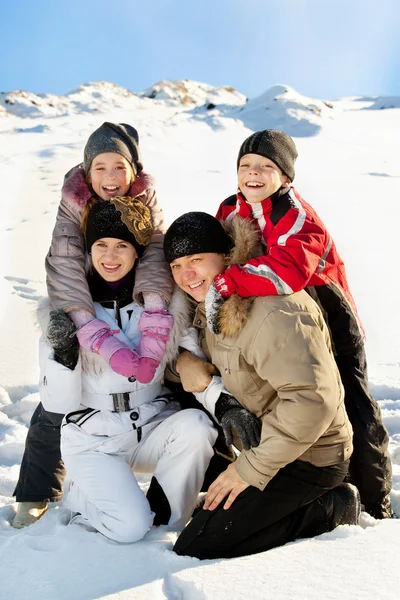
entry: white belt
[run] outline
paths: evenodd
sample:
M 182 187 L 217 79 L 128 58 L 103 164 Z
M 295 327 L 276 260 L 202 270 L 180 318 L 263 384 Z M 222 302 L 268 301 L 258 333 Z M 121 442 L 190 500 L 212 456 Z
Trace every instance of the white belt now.
M 156 385 L 148 385 L 135 391 L 127 392 L 119 392 L 108 394 L 98 394 L 85 391 L 82 395 L 81 404 L 87 407 L 102 410 L 108 410 L 114 412 L 121 412 L 128 411 L 152 400 L 164 392 L 169 393 L 169 390 L 164 390 L 158 382 Z

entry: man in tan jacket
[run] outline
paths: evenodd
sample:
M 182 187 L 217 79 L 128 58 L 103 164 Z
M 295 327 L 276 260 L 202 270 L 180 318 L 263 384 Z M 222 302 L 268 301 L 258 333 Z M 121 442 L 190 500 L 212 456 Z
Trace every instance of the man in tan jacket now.
M 204 505 L 181 534 L 174 549 L 177 553 L 205 559 L 246 555 L 276 547 L 299 537 L 308 537 L 328 531 L 340 524 L 357 524 L 359 517 L 360 505 L 358 492 L 354 486 L 342 483 L 348 472 L 349 458 L 352 452 L 352 430 L 344 406 L 342 385 L 332 352 L 329 333 L 319 308 L 305 291 L 290 295 L 243 299 L 235 295 L 221 305 L 213 334 L 207 326 L 204 302 L 214 301 L 208 293 L 215 275 L 223 272 L 228 264 L 240 264 L 259 253 L 256 230 L 245 221 L 234 218 L 229 236 L 218 221 L 206 213 L 195 212 L 184 215 L 175 221 L 166 234 L 164 251 L 177 285 L 195 300 L 193 324 L 198 330 L 202 348 L 209 362 L 214 365 L 219 375 L 211 376 L 205 362 L 187 353 L 182 353 L 176 365 L 185 389 L 196 392 L 196 397 L 222 426 L 227 437 L 239 434 L 239 446 L 244 448 L 237 459 L 210 485 Z

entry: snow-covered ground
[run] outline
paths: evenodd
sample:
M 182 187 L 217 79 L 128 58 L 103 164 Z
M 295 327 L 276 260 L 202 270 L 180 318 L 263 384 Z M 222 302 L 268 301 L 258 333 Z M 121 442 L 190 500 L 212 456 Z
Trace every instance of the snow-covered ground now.
M 378 522 L 363 513 L 361 527 L 343 527 L 315 539 L 300 541 L 259 555 L 237 559 L 204 562 L 176 556 L 170 551 L 178 533 L 155 527 L 141 543 L 119 546 L 96 534 L 66 524 L 67 514 L 58 506 L 52 507 L 39 523 L 19 532 L 9 526 L 14 510 L 12 492 L 16 482 L 30 416 L 38 401 L 36 348 L 38 337 L 33 315 L 39 298 L 45 294 L 44 258 L 49 245 L 64 173 L 81 160 L 84 143 L 89 133 L 106 120 L 132 123 L 140 132 L 145 169 L 155 175 L 159 197 L 168 223 L 187 210 L 205 210 L 214 214 L 221 200 L 234 192 L 237 148 L 253 128 L 280 127 L 295 137 L 299 152 L 295 185 L 302 195 L 316 208 L 328 226 L 347 265 L 348 276 L 367 334 L 371 389 L 379 401 L 390 436 L 394 476 L 392 504 L 400 515 L 400 290 L 398 237 L 400 213 L 400 166 L 398 158 L 398 133 L 400 129 L 400 98 L 347 98 L 331 102 L 301 96 L 286 86 L 275 86 L 250 102 L 236 90 L 188 82 L 161 82 L 138 95 L 108 83 L 86 84 L 64 96 L 44 95 L 16 92 L 0 94 L 0 178 L 2 190 L 0 230 L 1 267 L 0 280 L 1 315 L 0 348 L 0 599 L 65 600 L 164 598 L 169 600 L 242 599 L 345 599 L 398 600 L 400 585 L 400 520 Z

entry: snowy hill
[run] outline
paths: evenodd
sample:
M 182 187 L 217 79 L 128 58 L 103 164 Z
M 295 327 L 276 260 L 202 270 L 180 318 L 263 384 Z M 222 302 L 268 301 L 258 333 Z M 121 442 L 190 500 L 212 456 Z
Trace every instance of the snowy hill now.
M 130 91 L 112 83 L 104 82 L 96 82 L 82 85 L 62 96 L 51 94 L 36 94 L 19 90 L 6 93 L 0 92 L 0 106 L 4 110 L 0 113 L 4 117 L 5 113 L 25 118 L 63 116 L 87 112 L 104 111 L 121 108 L 128 110 L 139 109 L 146 106 L 146 101 Z
M 265 128 L 282 129 L 291 135 L 296 137 L 311 135 L 317 132 L 325 118 L 331 118 L 334 109 L 332 103 L 302 96 L 290 87 L 282 85 L 275 85 L 258 97 L 250 101 L 244 106 L 229 114 L 234 118 L 240 118 L 248 128 L 257 130 L 260 122 L 265 123 Z
M 182 80 L 180 81 L 160 81 L 149 88 L 139 93 L 140 96 L 166 102 L 171 106 L 182 106 L 190 109 L 194 106 L 224 105 L 229 105 L 234 106 L 243 104 L 248 100 L 245 96 L 233 88 L 228 86 L 216 88 L 210 85 L 189 80 Z
M 217 105 L 238 106 L 246 103 L 246 97 L 229 86 L 217 88 L 210 85 L 187 80 L 181 81 L 162 81 L 141 92 L 136 94 L 127 89 L 108 82 L 94 82 L 85 84 L 63 95 L 59 96 L 52 94 L 39 94 L 18 90 L 10 92 L 0 92 L 0 115 L 7 116 L 8 114 L 25 118 L 58 116 L 97 111 L 104 112 L 114 109 L 120 109 L 129 110 L 150 108 L 156 104 L 177 108 L 188 109 L 198 106 L 212 104 Z
M 180 82 L 163 81 L 138 94 L 107 82 L 88 83 L 62 96 L 17 91 L 0 94 L 0 174 L 3 196 L 0 229 L 1 267 L 0 430 L 0 599 L 69 600 L 160 598 L 191 600 L 293 599 L 366 600 L 398 600 L 400 521 L 378 522 L 364 514 L 360 527 L 343 527 L 312 540 L 300 541 L 264 554 L 227 561 L 199 561 L 174 555 L 170 550 L 178 533 L 155 527 L 140 544 L 117 545 L 96 534 L 66 524 L 68 515 L 60 506 L 53 506 L 39 523 L 23 531 L 13 530 L 8 523 L 14 514 L 13 494 L 30 417 L 38 401 L 37 331 L 33 316 L 39 299 L 45 292 L 44 256 L 48 250 L 64 174 L 81 160 L 87 136 L 105 120 L 132 123 L 139 131 L 145 168 L 156 177 L 158 195 L 168 223 L 187 210 L 204 210 L 214 214 L 220 202 L 236 190 L 236 157 L 241 142 L 255 129 L 278 126 L 294 136 L 299 152 L 295 185 L 304 198 L 317 209 L 330 230 L 345 261 L 350 283 L 366 330 L 371 389 L 379 401 L 390 436 L 394 476 L 392 504 L 400 515 L 400 279 L 397 275 L 400 169 L 398 158 L 398 132 L 400 128 L 400 99 L 372 97 L 345 98 L 329 102 L 303 96 L 287 86 L 275 86 L 256 98 L 248 100 L 238 91 L 185 80 Z M 149 478 L 141 476 L 140 482 L 145 490 Z

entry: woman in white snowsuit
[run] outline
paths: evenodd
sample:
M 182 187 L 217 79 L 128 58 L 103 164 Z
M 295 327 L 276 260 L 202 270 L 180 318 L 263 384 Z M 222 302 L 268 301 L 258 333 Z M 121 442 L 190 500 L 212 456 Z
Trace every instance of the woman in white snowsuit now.
M 52 311 L 46 339 L 42 338 L 40 352 L 40 389 L 42 405 L 48 411 L 66 414 L 61 427 L 61 452 L 71 483 L 64 499 L 64 506 L 76 514 L 72 520 L 92 527 L 114 541 L 133 542 L 142 538 L 154 523 L 182 527 L 188 520 L 194 507 L 211 457 L 217 432 L 205 412 L 192 409 L 182 411 L 162 382 L 163 364 L 158 368 L 152 382 L 144 384 L 116 373 L 105 360 L 92 351 L 80 349 L 74 335 L 75 327 L 63 311 Z M 149 238 L 147 229 L 151 226 L 147 208 L 132 201 L 122 217 L 116 206 L 123 199 L 113 198 L 108 202 L 95 204 L 89 212 L 85 231 L 86 245 L 92 259 L 92 271 L 88 278 L 97 318 L 111 327 L 98 337 L 96 344 L 106 343 L 109 337 L 123 341 L 119 352 L 124 352 L 125 344 L 136 349 L 141 339 L 139 321 L 144 309 L 132 299 L 136 262 L 144 250 L 143 239 Z M 161 315 L 159 324 L 146 331 L 153 344 L 164 343 L 169 334 Z M 146 498 L 135 477 L 134 472 L 154 473 Z M 176 319 L 170 345 L 179 337 L 178 329 L 184 320 L 171 302 L 170 309 Z
M 83 162 L 66 173 L 50 248 L 45 263 L 48 296 L 53 309 L 63 309 L 79 329 L 77 335 L 81 344 L 88 350 L 92 347 L 91 338 L 96 336 L 104 326 L 95 316 L 93 302 L 86 278 L 86 266 L 87 258 L 82 226 L 84 217 L 92 203 L 108 201 L 111 196 L 122 196 L 139 201 L 150 210 L 152 225 L 152 235 L 137 270 L 131 292 L 136 300 L 146 308 L 141 318 L 151 327 L 151 315 L 155 319 L 168 308 L 173 287 L 173 281 L 164 259 L 162 248 L 164 225 L 163 212 L 157 199 L 152 176 L 144 171 L 137 130 L 129 124 L 105 122 L 88 137 L 83 153 Z M 48 502 L 56 502 L 62 499 L 65 470 L 60 454 L 59 441 L 62 414 L 47 411 L 39 404 L 32 417 L 28 433 L 18 481 L 14 492 L 18 506 L 12 526 L 18 528 L 24 527 L 36 521 L 46 511 Z M 115 361 L 108 351 L 112 338 L 100 348 L 100 353 L 117 373 L 134 377 L 143 382 L 150 382 L 163 355 L 163 349 L 160 344 L 158 355 L 148 356 L 145 348 L 139 347 L 138 351 L 144 351 L 142 357 L 134 356 L 132 352 L 118 353 L 122 358 Z

